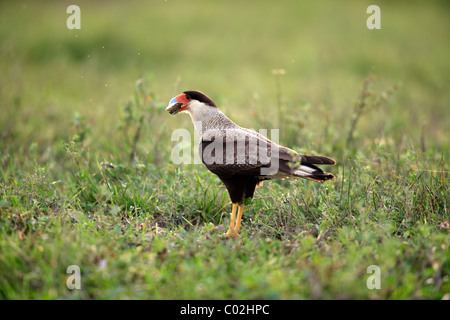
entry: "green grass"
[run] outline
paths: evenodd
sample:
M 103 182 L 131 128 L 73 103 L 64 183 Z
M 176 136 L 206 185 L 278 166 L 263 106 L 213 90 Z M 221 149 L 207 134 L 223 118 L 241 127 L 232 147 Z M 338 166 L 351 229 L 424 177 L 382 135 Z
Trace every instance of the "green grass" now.
M 444 299 L 450 298 L 449 139 L 449 39 L 448 5 L 443 2 L 380 2 L 383 29 L 370 31 L 365 27 L 367 2 L 272 2 L 173 2 L 81 2 L 81 30 L 66 29 L 66 2 L 0 3 L 0 299 Z M 267 182 L 256 193 L 253 203 L 245 208 L 240 240 L 221 240 L 218 236 L 227 229 L 231 203 L 221 181 L 200 164 L 173 165 L 171 131 L 185 127 L 195 136 L 189 116 L 171 116 L 163 110 L 170 98 L 187 89 L 203 90 L 219 104 L 222 110 L 240 125 L 257 129 L 280 128 L 280 142 L 298 151 L 335 157 L 337 165 L 330 170 L 338 179 L 322 184 L 301 180 Z M 66 288 L 67 266 L 78 265 L 81 270 L 81 291 Z M 367 289 L 368 266 L 380 266 L 381 289 Z

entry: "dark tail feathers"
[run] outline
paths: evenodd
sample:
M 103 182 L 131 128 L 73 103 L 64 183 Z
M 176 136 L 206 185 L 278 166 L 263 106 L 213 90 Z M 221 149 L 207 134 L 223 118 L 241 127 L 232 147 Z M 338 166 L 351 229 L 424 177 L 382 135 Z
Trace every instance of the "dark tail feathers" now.
M 328 180 L 332 180 L 336 177 L 330 173 L 325 172 L 314 164 L 323 165 L 333 165 L 337 162 L 330 158 L 322 156 L 317 156 L 301 155 L 301 164 L 299 168 L 294 172 L 294 175 L 302 177 L 306 179 L 311 180 L 318 182 L 322 182 Z
M 322 165 L 335 165 L 336 163 L 336 161 L 330 158 L 322 156 L 302 155 L 301 156 L 301 165 L 311 165 L 315 164 Z

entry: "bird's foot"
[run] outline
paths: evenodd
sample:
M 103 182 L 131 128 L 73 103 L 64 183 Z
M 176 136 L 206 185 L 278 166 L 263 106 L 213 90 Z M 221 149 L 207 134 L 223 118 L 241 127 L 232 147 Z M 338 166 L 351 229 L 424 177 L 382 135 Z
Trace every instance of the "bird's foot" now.
M 238 231 L 233 228 L 229 228 L 227 232 L 222 235 L 221 238 L 226 239 L 231 238 L 236 239 L 240 236 L 239 235 Z

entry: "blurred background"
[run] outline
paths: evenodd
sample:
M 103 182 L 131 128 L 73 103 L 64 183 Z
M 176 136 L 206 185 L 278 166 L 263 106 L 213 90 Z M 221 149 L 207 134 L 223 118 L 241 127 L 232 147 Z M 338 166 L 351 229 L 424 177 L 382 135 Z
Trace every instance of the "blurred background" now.
M 139 139 L 141 150 L 151 161 L 155 146 L 149 142 L 157 131 L 171 151 L 170 132 L 179 127 L 193 128 L 188 116 L 171 117 L 163 111 L 169 99 L 183 91 L 193 89 L 205 92 L 239 125 L 255 128 L 280 128 L 280 142 L 295 148 L 344 154 L 353 118 L 358 118 L 351 134 L 359 147 L 386 141 L 398 148 L 409 144 L 431 154 L 447 150 L 450 124 L 448 83 L 450 75 L 448 1 L 376 1 L 381 9 L 381 31 L 366 28 L 367 8 L 374 1 L 197 1 L 1 1 L 0 6 L 0 109 L 0 144 L 4 152 L 2 160 L 3 168 L 7 168 L 14 154 L 27 155 L 34 151 L 34 162 L 55 160 L 64 150 L 62 145 L 81 133 L 85 143 L 108 156 L 123 137 L 123 128 L 130 125 L 139 110 L 146 125 Z M 73 3 L 81 9 L 81 29 L 69 30 L 65 24 L 70 15 L 66 10 Z M 369 81 L 366 95 L 381 99 L 368 106 L 359 117 L 357 111 L 365 81 Z M 132 106 L 142 107 L 133 114 Z
M 0 1 L 0 253 L 0 299 L 109 299 L 113 298 L 212 299 L 384 299 L 449 299 L 448 269 L 450 121 L 450 1 L 323 0 L 319 1 L 195 1 L 168 0 L 138 1 Z M 164 110 L 171 98 L 185 90 L 201 90 L 211 97 L 229 117 L 241 126 L 258 129 L 280 129 L 280 143 L 300 152 L 329 156 L 337 160 L 337 165 L 327 169 L 336 176 L 336 181 L 320 185 L 303 179 L 270 182 L 256 192 L 253 203 L 245 208 L 242 245 L 221 241 L 217 235 L 225 231 L 231 206 L 225 187 L 202 164 L 176 165 L 170 161 L 172 150 L 179 141 L 171 141 L 172 131 L 183 127 L 195 133 L 189 115 L 171 116 Z M 67 265 L 79 265 L 83 273 L 83 290 L 69 291 L 65 285 Z M 382 268 L 382 290 L 367 290 L 365 283 L 369 263 Z M 375 4 L 381 8 L 381 30 L 367 29 L 367 6 Z M 68 7 L 76 4 L 80 9 L 81 29 L 67 29 Z M 187 152 L 197 149 L 193 142 L 184 141 Z

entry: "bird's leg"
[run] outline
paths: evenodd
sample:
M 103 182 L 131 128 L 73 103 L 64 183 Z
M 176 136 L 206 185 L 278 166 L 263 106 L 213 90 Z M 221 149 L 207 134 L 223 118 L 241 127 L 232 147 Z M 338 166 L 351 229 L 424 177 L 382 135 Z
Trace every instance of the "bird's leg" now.
M 239 205 L 238 209 L 238 213 L 235 227 L 235 231 L 238 233 L 239 231 L 239 227 L 240 229 L 242 215 L 243 213 L 244 205 Z
M 240 235 L 236 232 L 235 227 L 235 221 L 236 213 L 238 205 L 237 203 L 233 203 L 232 207 L 232 211 L 230 220 L 230 224 L 229 228 L 227 232 L 224 236 L 226 238 L 233 237 L 231 238 L 236 238 Z

